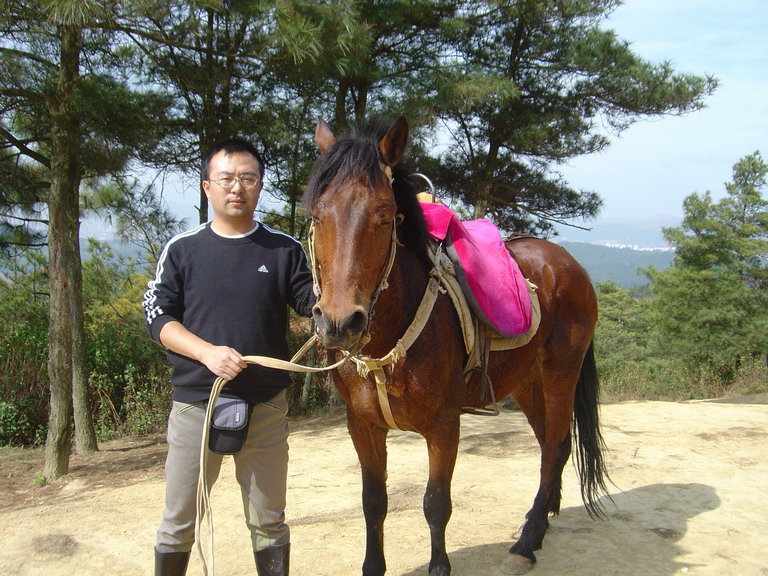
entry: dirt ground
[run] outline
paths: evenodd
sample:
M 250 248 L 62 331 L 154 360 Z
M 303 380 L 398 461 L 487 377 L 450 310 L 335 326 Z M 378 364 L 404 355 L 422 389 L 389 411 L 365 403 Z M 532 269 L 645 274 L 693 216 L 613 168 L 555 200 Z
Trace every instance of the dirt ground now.
M 581 504 L 575 472 L 571 464 L 565 468 L 562 514 L 553 520 L 532 574 L 536 576 L 563 575 L 768 575 L 768 463 L 768 398 L 766 394 L 721 401 L 617 403 L 602 406 L 603 432 L 610 451 L 607 457 L 613 482 L 607 520 L 592 521 Z M 99 453 L 88 457 L 72 456 L 71 473 L 63 480 L 40 488 L 32 480 L 42 469 L 42 451 L 0 449 L 0 573 L 5 575 L 92 576 L 151 575 L 153 539 L 162 504 L 165 445 L 162 435 L 104 443 Z M 505 411 L 498 417 L 463 416 L 459 458 L 453 484 L 454 512 L 446 535 L 454 575 L 495 575 L 534 496 L 538 478 L 538 454 L 531 431 L 520 412 Z M 288 517 L 292 530 L 292 575 L 297 576 L 343 576 L 360 574 L 364 545 L 358 462 L 341 416 L 292 422 Z M 390 511 L 385 525 L 388 574 L 406 576 L 426 575 L 429 556 L 428 531 L 421 512 L 421 499 L 426 480 L 426 449 L 420 436 L 394 431 L 389 440 Z M 215 531 L 215 573 L 221 576 L 256 574 L 229 458 L 211 496 Z M 188 574 L 202 574 L 200 559 L 194 551 Z

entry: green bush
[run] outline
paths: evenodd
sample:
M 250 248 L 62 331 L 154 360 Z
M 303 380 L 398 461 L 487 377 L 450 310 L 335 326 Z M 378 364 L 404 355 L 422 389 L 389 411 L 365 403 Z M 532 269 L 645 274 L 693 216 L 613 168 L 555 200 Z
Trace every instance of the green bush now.
M 98 439 L 103 441 L 126 435 L 141 435 L 165 430 L 167 417 L 172 404 L 169 380 L 169 368 L 159 374 L 147 375 L 139 373 L 134 366 L 130 366 L 120 377 L 120 385 L 116 386 L 105 374 L 97 373 L 91 374 L 91 384 L 96 396 L 94 412 L 94 423 Z M 119 403 L 112 396 L 119 387 Z
M 29 287 L 21 282 L 6 283 L 0 281 L 0 369 L 2 373 L 0 401 L 3 413 L 0 419 L 0 441 L 4 445 L 15 445 L 32 446 L 44 442 L 48 416 L 48 389 L 47 366 L 48 324 L 47 301 L 41 298 L 31 297 L 28 291 Z
M 0 400 L 0 445 L 5 447 L 41 444 L 44 440 L 45 426 L 39 424 L 39 415 L 35 413 L 34 407 L 25 406 Z
M 643 362 L 628 362 L 613 370 L 605 376 L 601 376 L 602 401 L 607 402 L 653 400 L 661 400 L 674 401 L 709 397 L 707 392 L 708 386 L 703 382 L 693 386 L 691 380 L 683 367 L 679 362 L 667 361 L 653 361 L 647 360 Z

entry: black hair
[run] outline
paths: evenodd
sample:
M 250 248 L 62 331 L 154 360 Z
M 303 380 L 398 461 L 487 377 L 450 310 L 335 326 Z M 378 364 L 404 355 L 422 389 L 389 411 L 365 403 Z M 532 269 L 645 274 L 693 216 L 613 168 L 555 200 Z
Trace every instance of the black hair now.
M 258 175 L 263 181 L 264 173 L 264 162 L 257 148 L 250 142 L 244 139 L 238 138 L 227 138 L 212 145 L 202 157 L 201 174 L 201 180 L 208 180 L 210 173 L 210 160 L 216 154 L 223 151 L 227 154 L 242 152 L 250 154 L 258 161 L 260 174 Z

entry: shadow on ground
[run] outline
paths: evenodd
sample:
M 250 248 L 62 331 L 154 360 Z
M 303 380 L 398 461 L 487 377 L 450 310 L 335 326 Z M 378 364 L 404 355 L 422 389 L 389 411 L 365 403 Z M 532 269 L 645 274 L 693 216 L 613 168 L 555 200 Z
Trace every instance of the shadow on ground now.
M 618 492 L 602 500 L 607 518 L 593 521 L 582 506 L 563 509 L 560 515 L 552 519 L 543 547 L 537 554 L 537 561 L 531 573 L 536 576 L 597 576 L 601 575 L 630 576 L 649 574 L 660 576 L 679 574 L 692 566 L 679 560 L 681 553 L 679 542 L 686 534 L 688 522 L 694 517 L 719 507 L 720 500 L 711 486 L 695 484 L 656 484 L 635 488 L 626 492 Z M 489 544 L 458 549 L 449 553 L 454 576 L 499 576 L 499 567 L 503 561 L 512 542 L 496 542 Z M 428 571 L 428 563 L 420 567 L 400 576 L 424 576 Z M 462 529 L 449 523 L 449 530 Z

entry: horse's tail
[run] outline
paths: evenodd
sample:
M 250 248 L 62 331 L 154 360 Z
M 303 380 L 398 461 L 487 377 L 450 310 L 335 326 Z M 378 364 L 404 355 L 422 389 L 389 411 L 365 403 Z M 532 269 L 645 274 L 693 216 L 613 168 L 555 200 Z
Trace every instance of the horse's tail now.
M 605 445 L 599 426 L 599 410 L 598 406 L 599 384 L 594 355 L 593 343 L 590 343 L 583 362 L 575 395 L 573 433 L 574 451 L 577 468 L 581 483 L 581 495 L 588 512 L 592 518 L 605 516 L 600 498 L 603 494 L 609 497 L 606 483 L 610 481 L 603 456 Z

